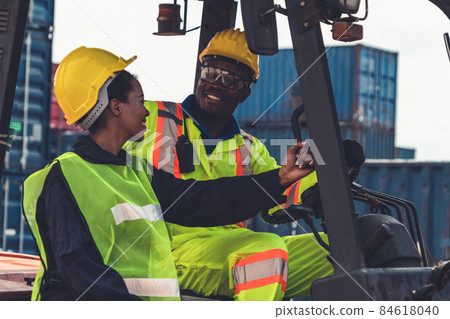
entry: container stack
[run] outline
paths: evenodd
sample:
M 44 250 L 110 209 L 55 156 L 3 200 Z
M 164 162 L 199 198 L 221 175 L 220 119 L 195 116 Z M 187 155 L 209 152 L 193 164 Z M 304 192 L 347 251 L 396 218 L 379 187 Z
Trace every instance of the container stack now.
M 368 188 L 387 193 L 394 196 L 408 200 L 415 204 L 425 243 L 429 256 L 435 259 L 446 260 L 450 259 L 450 162 L 428 162 L 406 161 L 381 161 L 373 160 L 365 163 L 358 176 L 356 181 Z M 356 207 L 358 213 L 368 212 L 368 206 L 357 202 Z M 396 216 L 395 210 L 392 215 Z
M 393 159 L 395 155 L 395 122 L 397 71 L 397 53 L 360 45 L 327 48 L 327 55 L 342 137 L 356 139 L 363 145 L 367 158 Z M 251 95 L 237 110 L 235 114 L 242 128 L 259 138 L 267 139 L 266 145 L 277 160 L 280 161 L 281 151 L 279 142 L 272 139 L 285 139 L 294 138 L 290 126 L 290 117 L 294 109 L 302 103 L 298 74 L 295 68 L 294 54 L 292 49 L 280 50 L 277 55 L 269 57 L 265 56 L 260 56 L 260 78 L 257 84 L 253 86 Z M 411 156 L 411 152 L 398 152 L 405 156 Z M 302 138 L 308 138 L 307 129 L 302 134 Z
M 51 95 L 49 137 L 48 157 L 50 160 L 55 158 L 63 153 L 71 150 L 73 143 L 78 135 L 82 134 L 81 129 L 74 125 L 68 125 L 64 116 L 64 114 L 61 110 L 58 104 L 54 93 L 54 89 L 52 84 Z M 53 64 L 52 69 L 52 83 L 58 66 L 58 64 Z
M 30 1 L 30 8 L 25 32 L 11 120 L 11 127 L 15 130 L 11 150 L 5 155 L 5 163 L 2 178 L 2 184 L 0 220 L 0 250 L 12 250 L 22 252 L 34 252 L 34 242 L 23 220 L 21 212 L 21 184 L 24 178 L 34 171 L 43 167 L 47 160 L 48 148 L 48 132 L 50 96 L 52 69 L 51 59 L 52 51 L 52 40 L 54 9 L 54 0 Z

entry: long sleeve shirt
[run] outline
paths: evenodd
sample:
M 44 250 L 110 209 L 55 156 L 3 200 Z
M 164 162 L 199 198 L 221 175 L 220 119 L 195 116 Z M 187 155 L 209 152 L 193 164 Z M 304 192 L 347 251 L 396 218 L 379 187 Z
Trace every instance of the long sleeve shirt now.
M 136 296 L 129 293 L 122 278 L 118 272 L 104 264 L 78 206 L 66 184 L 60 166 L 55 164 L 48 174 L 37 206 L 36 219 L 45 249 L 47 260 L 47 266 L 41 291 L 41 300 L 141 300 Z M 274 201 L 283 203 L 286 199 L 279 184 L 278 169 L 258 175 L 218 179 L 213 181 L 180 180 L 167 173 L 153 168 L 152 186 L 159 200 L 165 221 L 171 222 L 187 226 L 214 226 L 235 223 L 253 216 L 258 210 L 273 207 Z M 102 149 L 88 136 L 81 136 L 76 141 L 72 150 L 85 160 L 92 163 L 103 164 L 125 165 L 126 154 L 123 150 L 117 156 Z

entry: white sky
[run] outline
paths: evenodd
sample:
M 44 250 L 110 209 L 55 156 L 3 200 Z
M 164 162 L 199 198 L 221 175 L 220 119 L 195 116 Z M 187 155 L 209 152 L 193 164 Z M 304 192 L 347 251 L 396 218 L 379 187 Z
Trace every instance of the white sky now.
M 361 23 L 364 28 L 364 38 L 360 43 L 399 53 L 396 126 L 396 146 L 416 148 L 416 158 L 420 160 L 450 161 L 450 107 L 448 98 L 450 82 L 450 63 L 444 47 L 443 33 L 450 32 L 450 22 L 444 14 L 428 0 L 369 0 L 369 18 Z M 55 0 L 55 26 L 53 48 L 53 61 L 58 64 L 67 53 L 82 45 L 89 47 L 101 47 L 125 58 L 137 55 L 139 59 L 126 69 L 138 75 L 147 98 L 153 99 L 181 101 L 192 92 L 197 55 L 199 31 L 193 31 L 185 36 L 169 37 L 160 37 L 152 35 L 157 29 L 158 4 L 174 2 L 170 0 Z M 291 48 L 292 45 L 286 17 L 277 14 L 280 48 Z M 188 11 L 188 29 L 198 26 L 201 21 L 202 1 L 190 0 Z M 321 25 L 326 45 L 344 45 L 331 39 L 329 26 Z M 236 27 L 242 27 L 239 7 Z M 285 7 L 284 2 L 275 1 Z

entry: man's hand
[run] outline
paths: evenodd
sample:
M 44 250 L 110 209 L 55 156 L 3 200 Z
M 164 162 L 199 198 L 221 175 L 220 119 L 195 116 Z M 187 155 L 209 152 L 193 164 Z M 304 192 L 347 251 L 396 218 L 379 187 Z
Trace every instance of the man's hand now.
M 298 158 L 298 154 L 301 149 L 307 143 L 303 142 L 298 142 L 297 144 L 290 147 L 287 152 L 286 158 L 283 165 L 279 171 L 279 176 L 280 184 L 283 188 L 289 186 L 293 183 L 311 173 L 314 169 L 314 162 L 310 156 L 305 156 L 305 158 Z M 297 159 L 300 165 L 296 165 Z

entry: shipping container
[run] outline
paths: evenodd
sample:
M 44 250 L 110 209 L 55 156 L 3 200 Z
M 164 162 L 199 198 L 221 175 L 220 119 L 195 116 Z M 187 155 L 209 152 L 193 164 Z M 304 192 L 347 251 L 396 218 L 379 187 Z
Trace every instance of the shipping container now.
M 450 162 L 422 162 L 399 160 L 391 161 L 369 161 L 364 164 L 358 176 L 356 182 L 366 187 L 372 189 L 411 201 L 416 206 L 420 221 L 425 242 L 433 257 L 439 259 L 450 259 L 450 198 L 449 194 L 450 184 Z M 361 209 L 362 205 L 358 205 L 356 209 Z
M 35 252 L 32 238 L 26 225 L 22 222 L 21 207 L 21 181 L 32 172 L 43 167 L 47 161 L 48 151 L 48 137 L 50 98 L 52 73 L 52 41 L 54 6 L 54 0 L 31 0 L 20 61 L 10 126 L 15 130 L 11 150 L 5 155 L 5 164 L 2 177 L 2 189 L 0 213 L 0 234 L 1 238 L 0 249 L 24 252 Z
M 353 71 L 356 83 L 355 94 L 353 100 L 353 109 L 354 113 L 357 117 L 357 122 L 365 125 L 390 129 L 395 128 L 396 93 L 397 79 L 397 53 L 359 45 L 356 45 L 353 49 L 355 52 L 355 60 L 353 64 L 348 65 L 348 68 Z M 348 47 L 336 47 L 336 50 L 329 50 L 328 58 L 332 69 L 339 64 L 340 59 L 339 54 L 345 54 L 345 51 L 351 49 Z M 347 85 L 346 84 L 334 81 L 333 86 Z M 337 72 L 333 71 L 332 76 L 336 76 Z
M 361 143 L 362 147 L 363 147 L 366 158 L 371 159 L 394 159 L 394 154 L 395 132 L 392 130 L 380 128 L 354 127 L 345 125 L 341 125 L 341 131 L 342 139 L 354 139 Z
M 415 157 L 415 149 L 413 148 L 409 148 L 395 147 L 394 154 L 394 158 L 397 159 L 414 159 Z
M 360 45 L 352 46 L 337 46 L 329 47 L 326 51 L 339 121 L 348 124 L 388 129 L 395 128 L 396 95 L 397 75 L 397 53 Z M 261 56 L 259 61 L 261 75 L 257 82 L 252 88 L 252 93 L 247 100 L 236 110 L 235 115 L 240 123 L 269 122 L 289 122 L 291 113 L 294 108 L 301 104 L 301 90 L 298 80 L 298 74 L 295 65 L 293 49 L 284 49 L 274 56 Z
M 25 222 L 21 213 L 21 204 L 22 182 L 26 177 L 26 175 L 22 173 L 15 173 L 3 172 L 1 185 L 2 189 L 0 201 L 2 210 L 1 213 L 2 218 L 0 222 L 2 232 L 1 235 L 0 250 L 11 251 L 34 254 L 37 253 L 33 239 L 28 227 Z
M 26 30 L 25 38 L 20 63 L 11 119 L 11 125 L 16 129 L 14 135 L 9 161 L 5 163 L 5 169 L 15 171 L 33 171 L 41 167 L 46 159 L 48 139 L 49 108 L 50 104 L 51 70 L 51 62 L 52 42 L 48 36 L 48 32 L 34 31 Z
M 341 125 L 341 133 L 342 139 L 353 139 L 359 141 L 363 147 L 366 158 L 375 159 L 394 159 L 394 146 L 395 134 L 393 130 L 371 128 L 361 127 L 357 128 L 346 125 Z M 273 124 L 259 123 L 252 127 L 242 127 L 246 132 L 262 140 L 271 155 L 280 163 L 287 149 L 287 144 L 291 145 L 295 142 L 293 133 L 289 123 Z M 310 138 L 306 128 L 301 130 L 302 140 Z
M 54 22 L 54 0 L 30 0 L 29 14 L 27 24 L 29 27 L 33 27 L 43 29 L 43 28 L 52 29 Z
M 297 81 L 298 75 L 295 66 L 294 54 L 292 50 L 281 50 L 274 56 L 260 56 L 260 77 L 255 85 L 252 86 L 252 92 L 248 99 L 236 109 L 235 116 L 240 123 L 252 123 L 257 120 L 263 122 L 277 122 L 277 123 L 289 121 L 293 109 L 301 104 L 299 81 Z
M 49 160 L 52 160 L 64 153 L 72 150 L 72 146 L 76 138 L 80 135 L 87 134 L 80 132 L 73 132 L 69 130 L 69 131 L 54 132 L 50 132 L 49 137 L 49 152 L 48 156 Z

